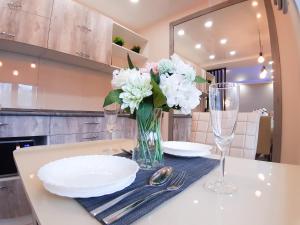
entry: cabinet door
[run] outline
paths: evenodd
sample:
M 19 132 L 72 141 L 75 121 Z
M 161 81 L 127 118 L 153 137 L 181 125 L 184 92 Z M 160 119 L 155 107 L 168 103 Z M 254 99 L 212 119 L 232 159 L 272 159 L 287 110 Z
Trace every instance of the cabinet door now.
M 54 0 L 53 12 L 51 20 L 49 36 L 48 48 L 61 52 L 74 55 L 85 54 L 83 51 L 84 46 L 87 44 L 85 39 L 86 35 L 84 32 L 79 32 L 80 26 L 86 24 L 88 11 L 81 5 L 71 0 Z
M 43 47 L 47 47 L 47 40 L 49 25 L 49 19 L 47 18 L 27 13 L 23 11 L 17 10 L 12 10 L 7 7 L 2 7 L 0 10 L 0 38 L 5 39 L 12 40 L 37 46 Z
M 101 62 L 106 64 L 110 64 L 111 49 L 112 21 L 108 18 L 78 3 L 71 0 L 54 0 L 53 15 L 51 21 L 49 37 L 48 48 L 58 51 L 74 55 L 95 61 Z
M 12 10 L 19 11 L 23 11 L 28 13 L 45 17 L 50 18 L 51 14 L 52 7 L 53 3 L 53 0 L 0 0 L 0 7 L 4 7 L 8 8 Z
M 101 62 L 107 64 L 111 64 L 112 44 L 112 31 L 113 23 L 111 19 L 98 13 L 95 11 L 90 11 L 88 15 L 88 24 L 87 26 L 91 28 L 91 30 L 87 35 L 87 51 L 90 55 L 90 59 L 96 61 Z

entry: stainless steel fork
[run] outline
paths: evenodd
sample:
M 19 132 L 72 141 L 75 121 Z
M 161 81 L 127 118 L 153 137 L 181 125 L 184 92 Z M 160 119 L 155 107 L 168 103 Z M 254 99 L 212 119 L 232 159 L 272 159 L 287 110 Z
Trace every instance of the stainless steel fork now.
M 186 172 L 182 171 L 174 177 L 166 188 L 160 191 L 154 193 L 144 198 L 138 200 L 132 203 L 113 213 L 103 219 L 103 222 L 108 225 L 113 223 L 134 210 L 140 206 L 162 194 L 166 192 L 173 191 L 175 191 L 179 189 L 183 186 L 185 179 Z

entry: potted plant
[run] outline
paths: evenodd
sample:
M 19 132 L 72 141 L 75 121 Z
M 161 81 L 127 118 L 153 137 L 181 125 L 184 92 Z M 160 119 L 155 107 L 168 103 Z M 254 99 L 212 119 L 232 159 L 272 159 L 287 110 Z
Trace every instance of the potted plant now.
M 132 47 L 131 50 L 139 54 L 141 49 L 141 47 L 137 45 L 136 45 Z
M 123 46 L 125 42 L 123 38 L 119 36 L 116 36 L 113 40 L 114 43 L 120 46 Z

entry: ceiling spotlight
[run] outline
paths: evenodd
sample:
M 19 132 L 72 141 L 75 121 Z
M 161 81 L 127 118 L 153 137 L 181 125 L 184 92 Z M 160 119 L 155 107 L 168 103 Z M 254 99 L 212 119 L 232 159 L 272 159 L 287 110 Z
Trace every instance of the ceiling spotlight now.
M 210 59 L 212 60 L 215 59 L 215 55 L 210 55 L 209 58 Z
M 0 67 L 4 66 L 3 65 L 2 61 L 0 61 Z
M 17 70 L 13 70 L 12 73 L 14 76 L 18 76 L 19 75 L 19 71 Z
M 236 55 L 236 51 L 232 50 L 234 51 L 230 51 L 229 54 L 232 56 Z
M 34 69 L 37 67 L 35 63 L 31 63 L 30 66 L 33 70 Z
M 272 74 L 271 79 L 274 79 L 274 76 Z
M 179 36 L 183 36 L 185 33 L 186 32 L 182 29 L 177 32 L 177 33 Z
M 207 28 L 211 28 L 213 25 L 213 21 L 209 20 L 210 21 L 206 21 L 204 24 L 205 27 Z
M 265 79 L 267 76 L 267 71 L 265 66 L 263 66 L 261 70 L 259 75 L 260 79 Z
M 272 69 L 269 71 L 272 73 L 275 71 Z
M 275 61 L 269 61 L 269 65 L 272 65 L 274 62 Z
M 258 62 L 259 63 L 261 64 L 264 63 L 265 59 L 263 56 L 262 52 L 260 52 L 259 55 L 258 60 L 257 58 Z
M 258 6 L 258 2 L 256 1 L 252 1 L 252 6 L 254 7 Z
M 134 3 L 138 3 L 140 1 L 138 0 L 130 0 L 130 2 Z
M 259 13 L 257 13 L 256 16 L 257 19 L 260 19 L 262 15 Z
M 195 45 L 196 50 L 197 49 L 199 49 L 203 46 L 199 43 Z
M 226 44 L 228 40 L 226 38 L 222 38 L 220 41 L 220 44 L 224 45 L 225 44 Z

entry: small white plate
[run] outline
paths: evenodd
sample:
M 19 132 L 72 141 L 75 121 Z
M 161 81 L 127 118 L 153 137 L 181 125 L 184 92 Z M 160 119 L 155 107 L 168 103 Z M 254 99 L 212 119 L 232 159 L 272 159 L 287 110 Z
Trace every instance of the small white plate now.
M 163 145 L 163 151 L 168 154 L 177 156 L 186 157 L 197 157 L 206 156 L 211 154 L 210 150 L 212 149 L 212 146 L 198 143 L 188 142 L 168 141 L 167 142 L 163 142 L 162 147 Z
M 139 168 L 136 162 L 123 157 L 104 155 L 90 155 L 86 156 L 80 156 L 62 159 L 48 163 L 39 169 L 38 174 L 39 179 L 43 182 L 44 187 L 50 192 L 59 195 L 69 197 L 95 197 L 113 193 L 123 189 L 131 184 L 135 180 L 136 174 Z

